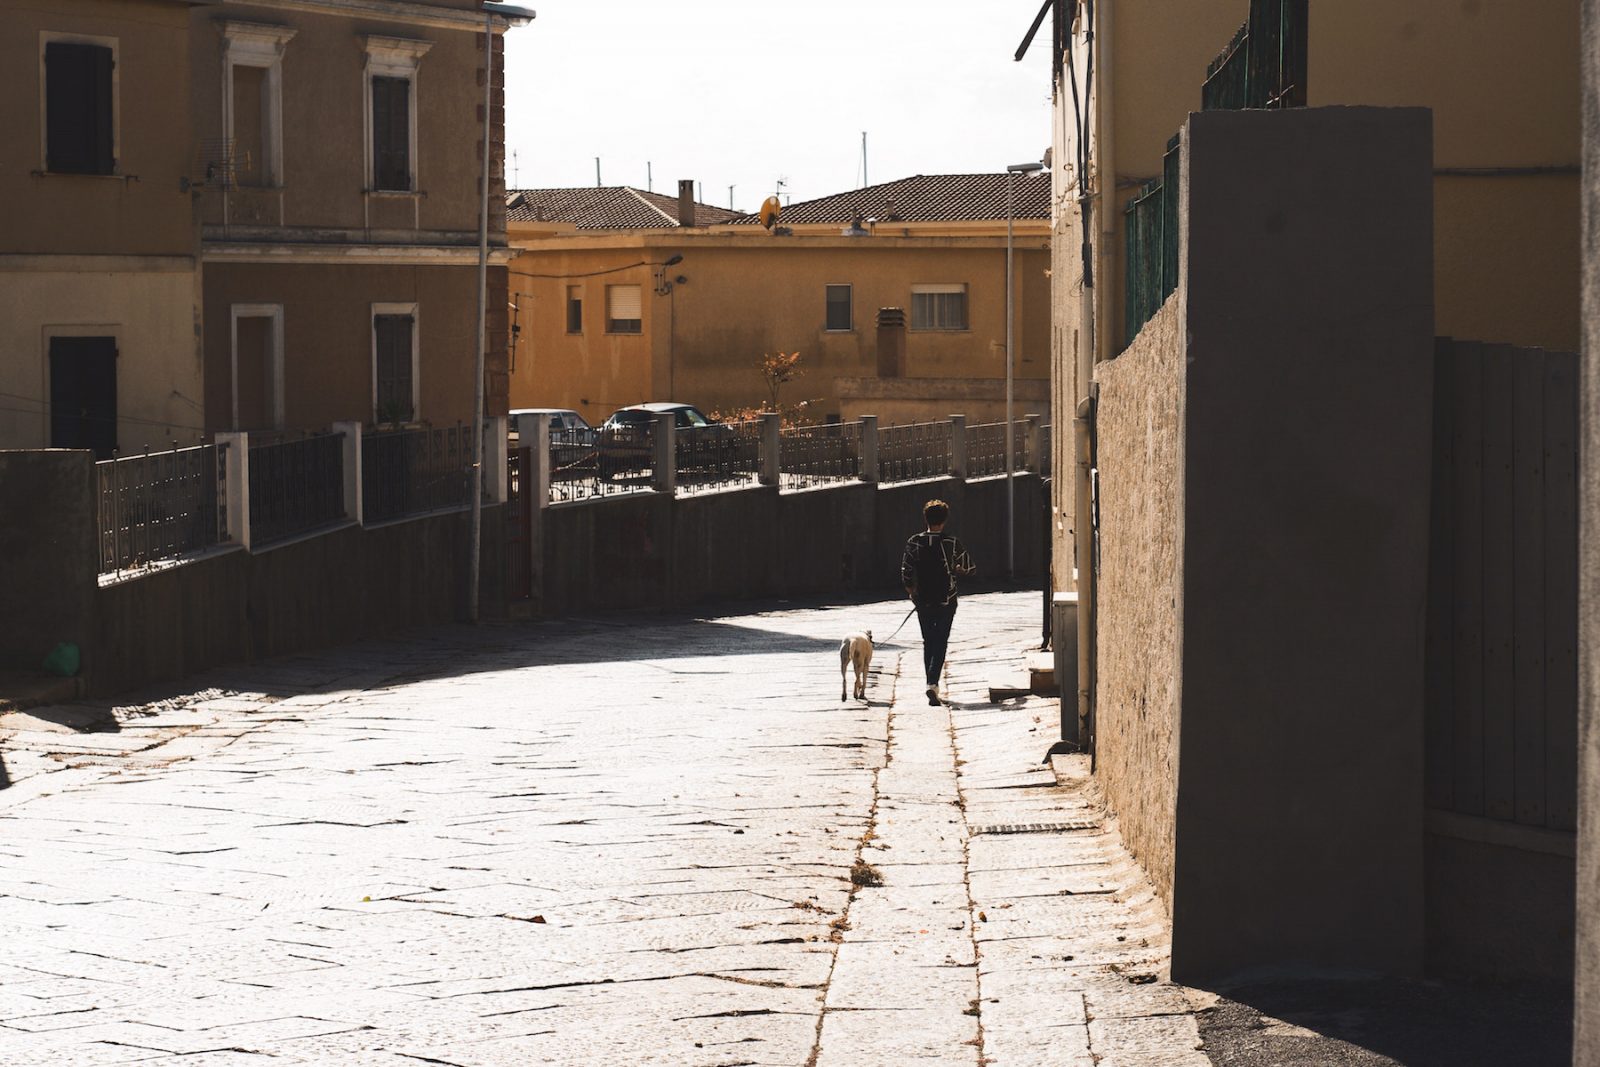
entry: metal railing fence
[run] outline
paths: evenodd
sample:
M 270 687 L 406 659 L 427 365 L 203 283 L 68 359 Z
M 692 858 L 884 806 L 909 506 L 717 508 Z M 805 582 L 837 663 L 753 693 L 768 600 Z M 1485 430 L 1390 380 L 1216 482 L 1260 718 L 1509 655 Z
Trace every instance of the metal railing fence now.
M 860 479 L 861 470 L 862 422 L 851 422 L 784 428 L 779 435 L 779 484 L 781 489 L 799 489 Z
M 879 431 L 879 482 L 889 483 L 948 476 L 951 469 L 951 449 L 952 424 L 948 421 L 892 425 Z
M 746 420 L 679 429 L 675 435 L 675 458 L 679 490 L 689 492 L 740 487 L 758 484 L 761 466 L 762 426 L 760 420 Z
M 578 501 L 652 491 L 655 487 L 655 427 L 653 423 L 608 428 L 603 432 L 576 430 L 551 430 L 548 460 L 550 464 L 550 500 L 555 503 Z
M 114 572 L 204 549 L 225 539 L 219 496 L 222 451 L 217 445 L 205 445 L 96 462 L 99 572 Z
M 460 426 L 366 433 L 361 440 L 363 516 L 365 523 L 381 522 L 434 511 L 467 507 L 471 502 L 472 444 L 470 428 Z
M 329 433 L 274 444 L 250 445 L 248 452 L 250 533 L 252 547 L 279 541 L 341 521 L 346 517 L 344 502 L 343 433 Z
M 966 426 L 967 452 L 967 477 L 974 478 L 1001 475 L 1006 472 L 1005 421 Z M 1029 454 L 1030 424 L 1024 420 L 1013 420 L 1013 470 L 1021 471 L 1030 469 Z

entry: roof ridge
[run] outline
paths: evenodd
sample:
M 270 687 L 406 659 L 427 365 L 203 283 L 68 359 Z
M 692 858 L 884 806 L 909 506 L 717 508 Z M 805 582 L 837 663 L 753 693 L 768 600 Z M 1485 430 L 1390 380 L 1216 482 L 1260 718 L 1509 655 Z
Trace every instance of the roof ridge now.
M 681 227 L 681 221 L 668 213 L 641 194 L 638 190 L 631 186 L 623 186 L 634 198 L 651 210 L 655 212 L 675 227 Z

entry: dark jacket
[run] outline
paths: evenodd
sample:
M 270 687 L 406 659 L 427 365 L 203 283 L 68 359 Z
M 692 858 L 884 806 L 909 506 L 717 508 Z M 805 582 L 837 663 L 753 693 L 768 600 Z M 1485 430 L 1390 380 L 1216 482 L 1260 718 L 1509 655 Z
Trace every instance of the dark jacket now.
M 975 568 L 967 551 L 958 539 L 948 533 L 924 531 L 912 536 L 907 542 L 901 562 L 901 581 L 915 603 L 922 606 L 953 603 L 957 596 L 957 579 L 974 574 Z

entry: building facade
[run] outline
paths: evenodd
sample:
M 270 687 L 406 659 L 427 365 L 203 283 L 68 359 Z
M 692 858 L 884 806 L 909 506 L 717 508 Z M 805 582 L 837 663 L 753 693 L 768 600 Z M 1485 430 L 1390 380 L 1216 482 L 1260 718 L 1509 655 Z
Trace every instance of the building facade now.
M 203 375 L 197 333 L 200 305 L 197 235 L 189 165 L 189 3 L 172 0 L 66 0 L 48 5 L 0 1 L 0 71 L 6 120 L 0 128 L 0 199 L 6 206 L 0 232 L 0 448 L 87 447 L 103 459 L 115 452 L 193 443 L 203 429 Z
M 510 270 L 516 321 L 512 359 L 513 407 L 572 407 L 594 422 L 622 405 L 672 399 L 728 414 L 770 401 L 760 364 L 764 354 L 800 352 L 802 375 L 782 388 L 779 405 L 806 422 L 876 413 L 886 421 L 905 422 L 964 413 L 977 420 L 1003 417 L 1006 331 L 1006 175 L 925 176 L 786 207 L 776 228 L 767 231 L 751 216 L 727 217 L 730 213 L 697 205 L 693 227 L 677 224 L 688 212 L 668 201 L 659 224 L 639 224 L 632 210 L 603 214 L 563 205 L 576 190 L 528 190 L 514 195 L 509 232 L 518 254 Z M 1046 407 L 1048 324 L 1047 176 L 1018 177 L 1013 282 L 1017 415 Z M 898 324 L 880 329 L 880 309 L 899 309 Z
M 486 368 L 488 414 L 505 412 L 506 309 L 503 160 L 503 20 L 495 19 L 492 64 L 485 61 L 485 20 L 470 0 L 433 0 L 377 6 L 352 0 L 259 1 L 197 7 L 192 17 L 192 150 L 198 175 L 204 285 L 205 412 L 207 430 L 307 430 L 345 419 L 384 425 L 455 423 L 473 417 L 481 165 L 485 120 L 492 126 L 490 164 L 491 243 Z M 484 78 L 493 80 L 491 114 L 484 116 Z

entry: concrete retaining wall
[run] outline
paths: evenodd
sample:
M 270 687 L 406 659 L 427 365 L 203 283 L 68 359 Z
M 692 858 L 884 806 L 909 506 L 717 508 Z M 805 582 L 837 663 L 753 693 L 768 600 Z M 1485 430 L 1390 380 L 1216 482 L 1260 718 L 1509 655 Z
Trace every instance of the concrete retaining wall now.
M 1579 815 L 1577 837 L 1577 931 L 1575 1067 L 1600 1067 L 1600 414 L 1600 259 L 1600 5 L 1594 0 L 1583 0 L 1580 48 L 1583 65 L 1583 149 L 1582 200 L 1583 302 L 1580 416 L 1581 420 L 1579 578 L 1580 611 L 1579 660 Z
M 258 553 L 230 550 L 102 587 L 95 591 L 91 639 L 84 667 L 91 692 L 102 695 L 178 678 L 216 666 L 340 644 L 409 627 L 454 621 L 464 616 L 470 513 L 458 512 L 409 520 L 368 529 L 351 525 Z M 488 618 L 504 615 L 504 508 L 491 506 L 484 511 L 479 611 Z
M 98 565 L 94 467 L 92 454 L 85 451 L 51 450 L 47 451 L 0 451 L 0 668 L 34 671 L 58 643 L 69 642 L 84 646 L 91 640 L 88 624 Z
M 848 484 L 790 493 L 767 487 L 674 498 L 651 493 L 545 508 L 538 515 L 535 603 L 544 615 L 625 609 L 666 609 L 727 600 L 829 595 L 898 590 L 898 563 L 906 538 L 921 528 L 921 506 L 935 496 L 952 505 L 951 530 L 967 544 L 979 567 L 977 582 L 1005 579 L 1005 479 L 991 478 L 965 482 L 947 478 L 884 486 Z M 1045 529 L 1039 478 L 1028 472 L 1015 477 L 1016 575 L 1020 581 L 1042 578 Z

